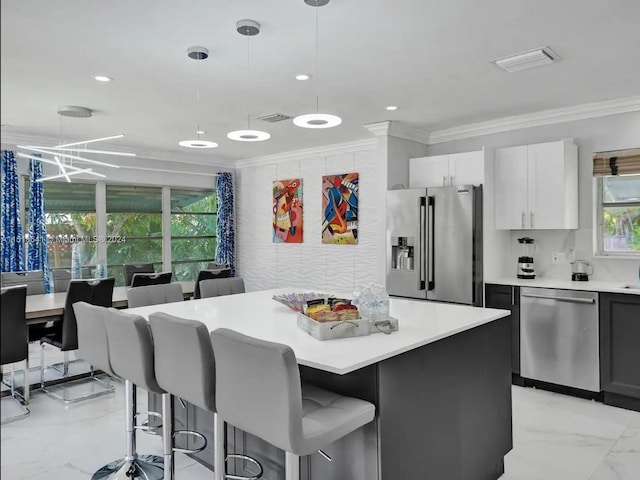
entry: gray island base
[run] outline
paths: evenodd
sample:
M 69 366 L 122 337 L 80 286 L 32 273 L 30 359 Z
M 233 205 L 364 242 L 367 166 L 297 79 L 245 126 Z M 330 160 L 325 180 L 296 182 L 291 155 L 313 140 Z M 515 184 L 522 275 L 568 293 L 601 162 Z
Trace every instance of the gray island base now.
M 375 421 L 322 450 L 333 459 L 328 460 L 318 453 L 301 459 L 301 478 L 307 480 L 397 480 L 422 479 L 445 480 L 491 480 L 499 478 L 504 471 L 504 455 L 512 449 L 511 348 L 511 328 L 509 318 L 505 317 L 472 328 L 342 375 L 304 366 L 300 367 L 302 380 L 343 394 L 368 400 L 376 405 L 377 412 Z M 284 478 L 284 452 L 230 425 L 226 428 L 228 452 L 247 454 L 257 459 L 265 466 L 264 479 L 277 480 Z M 213 416 L 191 405 L 183 408 L 176 402 L 176 427 L 201 431 L 208 439 L 208 448 L 193 457 L 208 468 L 213 469 Z M 229 462 L 228 473 L 250 474 L 251 465 L 243 462 Z M 160 398 L 150 395 L 150 409 L 159 411 Z

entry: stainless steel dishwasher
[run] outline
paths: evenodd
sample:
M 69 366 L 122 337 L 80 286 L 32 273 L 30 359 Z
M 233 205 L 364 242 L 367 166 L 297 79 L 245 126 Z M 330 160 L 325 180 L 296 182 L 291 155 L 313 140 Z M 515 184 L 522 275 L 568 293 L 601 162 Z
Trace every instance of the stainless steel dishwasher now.
M 523 287 L 521 291 L 521 328 L 520 332 L 521 376 L 527 378 L 596 392 L 600 392 L 598 301 L 598 293 L 592 292 Z

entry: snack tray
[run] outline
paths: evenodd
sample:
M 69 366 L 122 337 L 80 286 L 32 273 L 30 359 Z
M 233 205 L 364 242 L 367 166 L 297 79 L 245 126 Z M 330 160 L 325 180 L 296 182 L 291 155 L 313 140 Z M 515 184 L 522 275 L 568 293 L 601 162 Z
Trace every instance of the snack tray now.
M 318 322 L 299 312 L 297 318 L 297 326 L 310 335 L 320 341 L 369 335 L 369 321 L 365 319 L 350 320 L 326 322 Z

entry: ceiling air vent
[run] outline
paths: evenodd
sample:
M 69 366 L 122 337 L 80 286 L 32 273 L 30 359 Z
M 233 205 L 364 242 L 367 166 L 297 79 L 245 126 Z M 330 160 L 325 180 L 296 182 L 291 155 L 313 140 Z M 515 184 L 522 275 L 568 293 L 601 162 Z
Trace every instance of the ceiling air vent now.
M 502 68 L 508 72 L 513 72 L 545 65 L 551 63 L 560 57 L 547 46 L 535 49 L 498 59 L 493 61 L 498 67 Z
M 271 123 L 274 123 L 290 119 L 292 117 L 288 115 L 280 113 L 271 113 L 273 114 L 269 114 L 256 117 L 256 119 Z

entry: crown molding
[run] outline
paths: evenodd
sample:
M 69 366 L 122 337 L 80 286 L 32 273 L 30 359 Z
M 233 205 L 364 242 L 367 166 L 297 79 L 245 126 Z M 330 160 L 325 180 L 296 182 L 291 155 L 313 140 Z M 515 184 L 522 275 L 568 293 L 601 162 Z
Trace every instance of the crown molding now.
M 120 143 L 112 142 L 105 142 L 100 144 L 101 149 L 109 149 L 116 150 L 121 149 L 133 151 L 137 158 L 162 161 L 174 164 L 195 164 L 215 168 L 233 168 L 233 160 L 229 160 L 221 158 L 207 158 L 187 152 L 175 152 L 135 147 L 135 145 L 124 145 Z M 3 146 L 32 145 L 56 145 L 60 143 L 58 138 L 29 135 L 3 131 L 0 136 L 0 140 Z M 110 156 L 110 160 L 112 163 L 115 159 Z M 128 168 L 125 165 L 121 168 Z
M 361 140 L 312 148 L 267 155 L 238 160 L 235 163 L 236 168 L 245 168 L 247 167 L 271 164 L 276 164 L 294 160 L 302 160 L 307 158 L 347 153 L 352 153 L 365 150 L 372 150 L 376 148 L 378 143 L 376 138 Z
M 464 125 L 432 132 L 428 144 L 434 144 L 516 130 L 540 126 L 581 120 L 606 116 L 640 111 L 640 95 L 590 103 L 569 107 L 545 110 L 529 114 L 505 117 L 488 121 Z
M 430 139 L 430 134 L 427 132 L 410 126 L 403 123 L 392 121 L 383 121 L 381 122 L 366 124 L 363 126 L 377 136 L 391 136 L 419 143 L 428 144 Z

